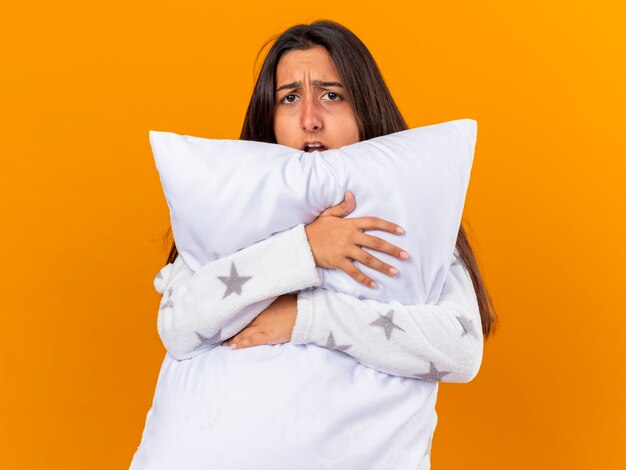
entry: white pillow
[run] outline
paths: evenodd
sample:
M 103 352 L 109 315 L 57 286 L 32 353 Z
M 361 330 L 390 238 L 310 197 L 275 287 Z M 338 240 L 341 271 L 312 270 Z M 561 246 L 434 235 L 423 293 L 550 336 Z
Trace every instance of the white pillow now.
M 368 232 L 409 250 L 411 266 L 402 265 L 401 275 L 392 278 L 358 263 L 359 267 L 378 281 L 378 289 L 367 288 L 339 270 L 324 270 L 322 287 L 383 301 L 394 299 L 410 305 L 437 300 L 453 254 L 472 163 L 476 134 L 476 121 L 466 119 L 400 132 L 332 150 L 310 154 L 280 145 L 232 140 L 214 140 L 150 131 L 150 139 L 171 215 L 175 240 L 183 261 L 193 269 L 295 225 L 313 221 L 321 211 L 341 201 L 345 190 L 354 190 L 358 207 L 347 217 L 378 216 L 399 224 L 407 230 L 402 237 L 379 231 Z M 289 342 L 235 350 L 218 346 L 188 360 L 177 361 L 166 353 L 158 378 L 153 403 L 147 415 L 142 440 L 131 464 L 131 470 L 219 468 L 266 470 L 280 468 L 316 469 L 327 468 L 356 469 L 429 468 L 430 440 L 437 423 L 436 403 L 438 383 L 390 375 L 365 366 L 346 353 L 312 344 L 295 345 Z M 375 256 L 398 266 L 396 258 L 372 250 Z
M 208 262 L 233 253 L 256 242 L 301 223 L 310 224 L 323 210 L 342 201 L 348 189 L 355 194 L 357 206 L 346 218 L 376 216 L 400 225 L 406 230 L 403 236 L 377 230 L 366 231 L 408 251 L 411 255 L 397 276 L 391 277 L 355 261 L 360 270 L 377 281 L 376 289 L 364 286 L 339 269 L 322 269 L 322 288 L 386 302 L 393 300 L 406 304 L 432 304 L 438 301 L 451 261 L 457 238 L 473 161 L 477 128 L 476 121 L 467 118 L 398 132 L 326 151 L 309 153 L 281 145 L 241 140 L 211 139 L 153 131 L 149 132 L 150 141 L 171 217 L 172 229 L 177 248 L 184 262 L 193 270 Z M 363 247 L 384 262 L 398 266 L 399 260 L 386 253 Z

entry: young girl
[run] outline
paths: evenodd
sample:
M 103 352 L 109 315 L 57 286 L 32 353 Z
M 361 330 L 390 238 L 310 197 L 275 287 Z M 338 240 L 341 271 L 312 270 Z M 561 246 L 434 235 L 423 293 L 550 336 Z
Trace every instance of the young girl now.
M 409 420 L 417 431 L 392 448 L 390 443 L 405 438 L 399 430 L 378 430 L 380 449 L 370 455 L 362 448 L 363 461 L 346 459 L 348 444 L 342 457 L 323 461 L 319 455 L 304 456 L 298 468 L 430 468 L 430 453 L 436 421 L 436 382 L 469 382 L 477 375 L 482 359 L 483 339 L 495 330 L 496 317 L 463 227 L 459 230 L 454 259 L 437 305 L 403 305 L 397 302 L 384 303 L 317 288 L 321 282 L 322 268 L 342 270 L 359 282 L 376 289 L 375 281 L 358 269 L 353 260 L 392 277 L 403 269 L 402 262 L 411 256 L 400 247 L 363 232 L 380 229 L 398 235 L 400 246 L 402 229 L 392 222 L 375 217 L 345 218 L 354 208 L 359 196 L 348 192 L 343 203 L 326 209 L 312 224 L 298 225 L 206 265 L 194 272 L 185 265 L 173 244 L 166 265 L 155 277 L 155 289 L 163 294 L 158 319 L 158 332 L 169 355 L 177 361 L 195 358 L 218 347 L 229 346 L 233 351 L 232 362 L 238 350 L 270 345 L 311 345 L 344 353 L 351 359 L 385 374 L 432 382 L 421 410 Z M 330 21 L 318 21 L 311 24 L 294 26 L 281 34 L 271 48 L 261 70 L 245 119 L 240 139 L 281 144 L 304 151 L 333 149 L 379 136 L 408 129 L 387 88 L 371 54 L 360 40 L 345 27 Z M 286 450 L 284 460 L 265 465 L 256 460 L 254 468 L 292 468 Z M 363 247 L 397 257 L 397 267 L 384 263 Z M 315 444 L 299 442 L 313 432 L 293 438 L 291 445 L 309 449 Z M 335 432 L 316 421 L 320 435 L 332 440 Z M 277 376 L 265 379 L 288 382 L 294 378 Z M 252 440 L 237 444 L 245 452 Z M 372 402 L 372 408 L 391 405 Z M 139 463 L 139 450 L 132 464 Z M 407 456 L 398 455 L 404 447 Z M 220 302 L 230 296 L 232 302 Z M 335 373 L 328 365 L 329 376 Z M 276 354 L 277 361 L 286 359 Z

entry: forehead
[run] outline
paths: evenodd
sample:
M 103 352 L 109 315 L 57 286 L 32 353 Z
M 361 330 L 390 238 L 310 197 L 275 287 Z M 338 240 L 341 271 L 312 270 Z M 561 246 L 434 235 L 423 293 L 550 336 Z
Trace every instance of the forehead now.
M 323 46 L 317 46 L 308 50 L 293 50 L 286 53 L 279 60 L 276 71 L 276 80 L 278 85 L 285 81 L 294 80 L 300 80 L 304 78 L 331 80 L 337 80 L 338 76 L 335 67 L 328 51 Z

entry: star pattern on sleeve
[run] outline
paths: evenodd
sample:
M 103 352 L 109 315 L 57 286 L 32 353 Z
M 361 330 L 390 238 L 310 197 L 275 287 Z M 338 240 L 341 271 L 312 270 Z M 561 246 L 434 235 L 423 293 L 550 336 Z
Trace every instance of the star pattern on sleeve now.
M 169 298 L 166 302 L 161 305 L 160 309 L 168 308 L 169 307 L 173 307 L 173 301 L 170 299 Z
M 402 331 L 406 331 L 393 322 L 393 316 L 394 310 L 392 309 L 384 315 L 378 314 L 381 317 L 369 324 L 375 326 L 379 326 L 383 328 L 386 336 L 388 340 L 390 339 L 392 332 L 394 328 L 398 329 Z
M 341 351 L 345 351 L 351 347 L 351 345 L 337 345 L 336 343 L 332 332 L 330 332 L 325 348 Z
M 211 337 L 207 337 L 201 334 L 196 331 L 195 333 L 200 341 L 200 343 L 196 345 L 194 349 L 197 349 L 216 344 L 221 342 L 221 335 L 222 331 L 221 329 Z
M 251 276 L 239 276 L 236 268 L 234 262 L 231 262 L 231 269 L 230 276 L 217 276 L 227 287 L 222 298 L 223 299 L 229 295 L 234 292 L 238 295 L 241 295 L 242 289 L 243 284 L 248 281 L 253 277 Z
M 419 379 L 439 382 L 446 375 L 450 374 L 450 372 L 442 370 L 438 370 L 432 361 L 429 361 L 429 371 L 425 373 L 418 374 L 414 374 L 414 377 Z
M 473 320 L 462 315 L 455 317 L 458 319 L 464 330 L 462 334 L 462 336 L 468 335 L 469 334 L 475 338 L 480 339 L 477 335 L 476 329 L 475 329 L 473 324 Z
M 166 296 L 167 301 L 160 306 L 160 309 L 171 307 L 173 307 L 173 302 L 171 298 L 173 293 L 173 287 L 170 287 L 167 291 L 166 293 L 167 297 Z

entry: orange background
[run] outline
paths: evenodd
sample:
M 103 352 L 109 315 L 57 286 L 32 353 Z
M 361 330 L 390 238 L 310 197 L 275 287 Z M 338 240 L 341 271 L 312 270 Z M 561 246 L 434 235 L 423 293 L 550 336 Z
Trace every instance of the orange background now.
M 253 85 L 255 56 L 265 40 L 293 24 L 327 17 L 351 28 L 371 49 L 402 112 L 412 127 L 468 117 L 478 120 L 478 141 L 464 217 L 501 322 L 496 336 L 487 342 L 480 374 L 469 384 L 441 384 L 432 459 L 433 469 L 613 469 L 624 463 L 626 309 L 622 297 L 624 282 L 626 70 L 623 2 L 537 1 L 515 2 L 437 0 L 426 2 L 355 2 L 336 4 L 297 2 L 214 5 L 209 2 L 4 2 L 0 9 L 0 114 L 2 286 L 0 421 L 0 463 L 6 469 L 127 469 L 139 442 L 164 354 L 155 326 L 159 299 L 151 284 L 167 255 L 162 239 L 170 222 L 149 144 L 149 129 L 216 138 L 237 138 Z

